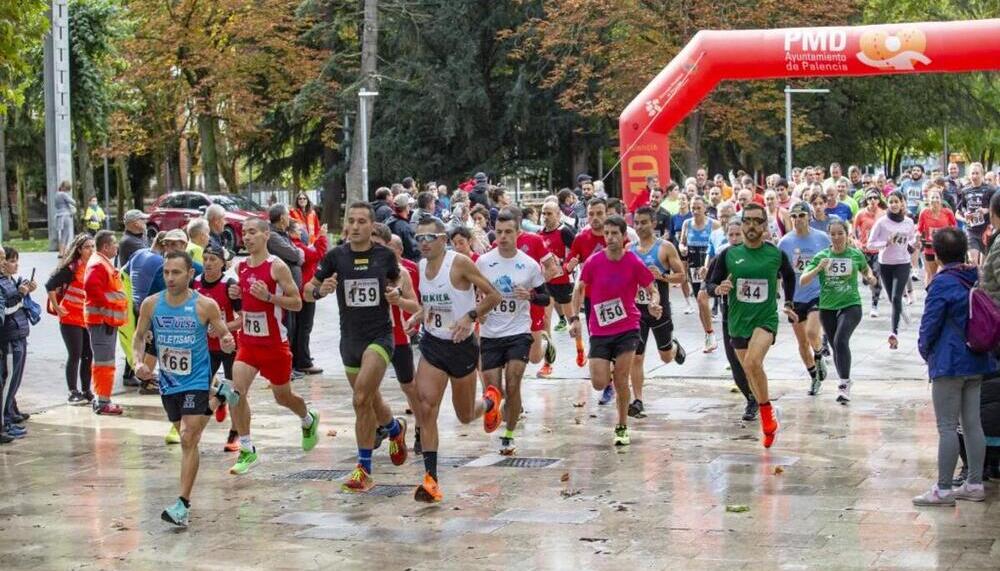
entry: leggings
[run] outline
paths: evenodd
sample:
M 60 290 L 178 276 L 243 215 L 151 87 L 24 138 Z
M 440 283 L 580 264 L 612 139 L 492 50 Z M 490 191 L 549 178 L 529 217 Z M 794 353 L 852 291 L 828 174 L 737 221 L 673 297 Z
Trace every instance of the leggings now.
M 851 336 L 861 320 L 862 310 L 860 304 L 839 309 L 820 309 L 820 319 L 824 332 L 832 347 L 833 358 L 838 375 L 841 380 L 849 380 L 852 358 L 849 344 Z
M 903 295 L 909 282 L 910 271 L 911 269 L 909 262 L 901 264 L 880 264 L 880 272 L 883 285 L 889 296 L 892 304 L 891 327 L 891 332 L 894 334 L 898 333 L 898 327 L 902 309 L 902 303 Z
M 68 355 L 65 371 L 67 385 L 69 392 L 78 391 L 84 394 L 91 393 L 91 376 L 92 354 L 88 329 L 83 327 L 60 323 L 60 330 Z
M 985 453 L 985 438 L 980 419 L 980 400 L 982 379 L 981 375 L 937 378 L 932 381 L 932 396 L 939 437 L 938 458 L 938 488 L 944 490 L 951 489 L 955 469 L 959 456 L 959 437 L 957 432 L 960 417 L 963 429 L 965 445 L 969 461 L 969 473 L 967 481 L 971 484 L 981 484 Z
M 728 331 L 728 307 L 723 303 L 723 318 L 722 322 L 723 340 L 723 344 L 727 359 L 730 365 L 733 378 L 736 385 L 748 402 L 754 399 L 749 386 L 748 378 L 732 346 L 731 338 Z
M 880 272 L 877 253 L 869 254 L 865 254 L 868 266 L 876 278 L 876 284 L 870 287 L 872 295 L 872 304 L 873 308 L 877 308 L 882 290 L 882 281 L 880 276 Z

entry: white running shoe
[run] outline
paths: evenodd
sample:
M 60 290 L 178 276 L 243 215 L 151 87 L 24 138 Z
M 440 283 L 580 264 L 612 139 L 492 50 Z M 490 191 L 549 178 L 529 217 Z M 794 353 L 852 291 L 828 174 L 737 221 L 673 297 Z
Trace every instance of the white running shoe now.
M 914 497 L 912 500 L 913 505 L 918 506 L 955 506 L 955 495 L 953 490 L 940 490 L 935 484 L 932 488 L 923 494 Z
M 838 386 L 838 395 L 836 399 L 837 402 L 843 405 L 848 405 L 851 399 L 850 394 L 850 390 L 851 384 L 849 380 L 845 382 L 841 382 Z
M 870 318 L 877 318 L 879 317 L 879 313 L 877 307 L 873 307 L 870 312 L 869 315 Z
M 703 352 L 708 353 L 715 351 L 717 349 L 718 345 L 716 338 L 714 333 L 705 333 L 705 342 Z

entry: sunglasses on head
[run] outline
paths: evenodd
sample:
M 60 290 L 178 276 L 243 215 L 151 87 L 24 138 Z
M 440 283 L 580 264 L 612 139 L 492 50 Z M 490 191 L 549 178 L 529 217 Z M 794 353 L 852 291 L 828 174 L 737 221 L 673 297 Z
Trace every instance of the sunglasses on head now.
M 423 233 L 421 234 L 415 234 L 415 240 L 419 243 L 427 243 L 432 242 L 440 237 L 446 236 L 442 233 Z

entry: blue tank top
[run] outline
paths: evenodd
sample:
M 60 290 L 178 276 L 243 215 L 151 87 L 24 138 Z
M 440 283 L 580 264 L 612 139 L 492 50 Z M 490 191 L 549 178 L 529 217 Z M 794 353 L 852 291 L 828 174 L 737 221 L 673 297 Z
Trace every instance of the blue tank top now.
M 192 291 L 188 299 L 182 305 L 175 307 L 166 302 L 166 292 L 159 294 L 152 319 L 152 330 L 156 346 L 159 369 L 159 385 L 161 394 L 167 395 L 191 391 L 208 391 L 210 384 L 210 359 L 207 340 L 207 327 L 198 317 L 196 306 L 200 294 Z
M 710 244 L 710 238 L 713 227 L 711 219 L 707 219 L 703 228 L 699 229 L 695 227 L 694 219 L 687 223 L 687 248 L 707 248 Z
M 630 249 L 643 263 L 646 267 L 656 267 L 661 273 L 665 275 L 669 273 L 669 269 L 664 266 L 661 262 L 658 255 L 663 242 L 662 239 L 657 238 L 654 243 L 653 247 L 649 251 L 645 253 L 640 252 L 638 243 L 632 245 Z

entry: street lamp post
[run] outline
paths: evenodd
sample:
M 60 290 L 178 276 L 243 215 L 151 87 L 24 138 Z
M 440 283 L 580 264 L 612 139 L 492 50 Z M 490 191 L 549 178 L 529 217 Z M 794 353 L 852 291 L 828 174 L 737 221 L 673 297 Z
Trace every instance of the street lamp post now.
M 379 96 L 378 92 L 374 92 L 363 89 L 358 92 L 359 98 L 359 131 L 362 179 L 362 197 L 367 200 L 368 196 L 368 125 L 367 102 L 368 98 L 373 98 Z
M 785 119 L 786 141 L 786 180 L 791 182 L 792 174 L 792 93 L 805 93 L 822 94 L 829 93 L 830 89 L 793 89 L 786 85 L 784 92 L 785 94 Z

